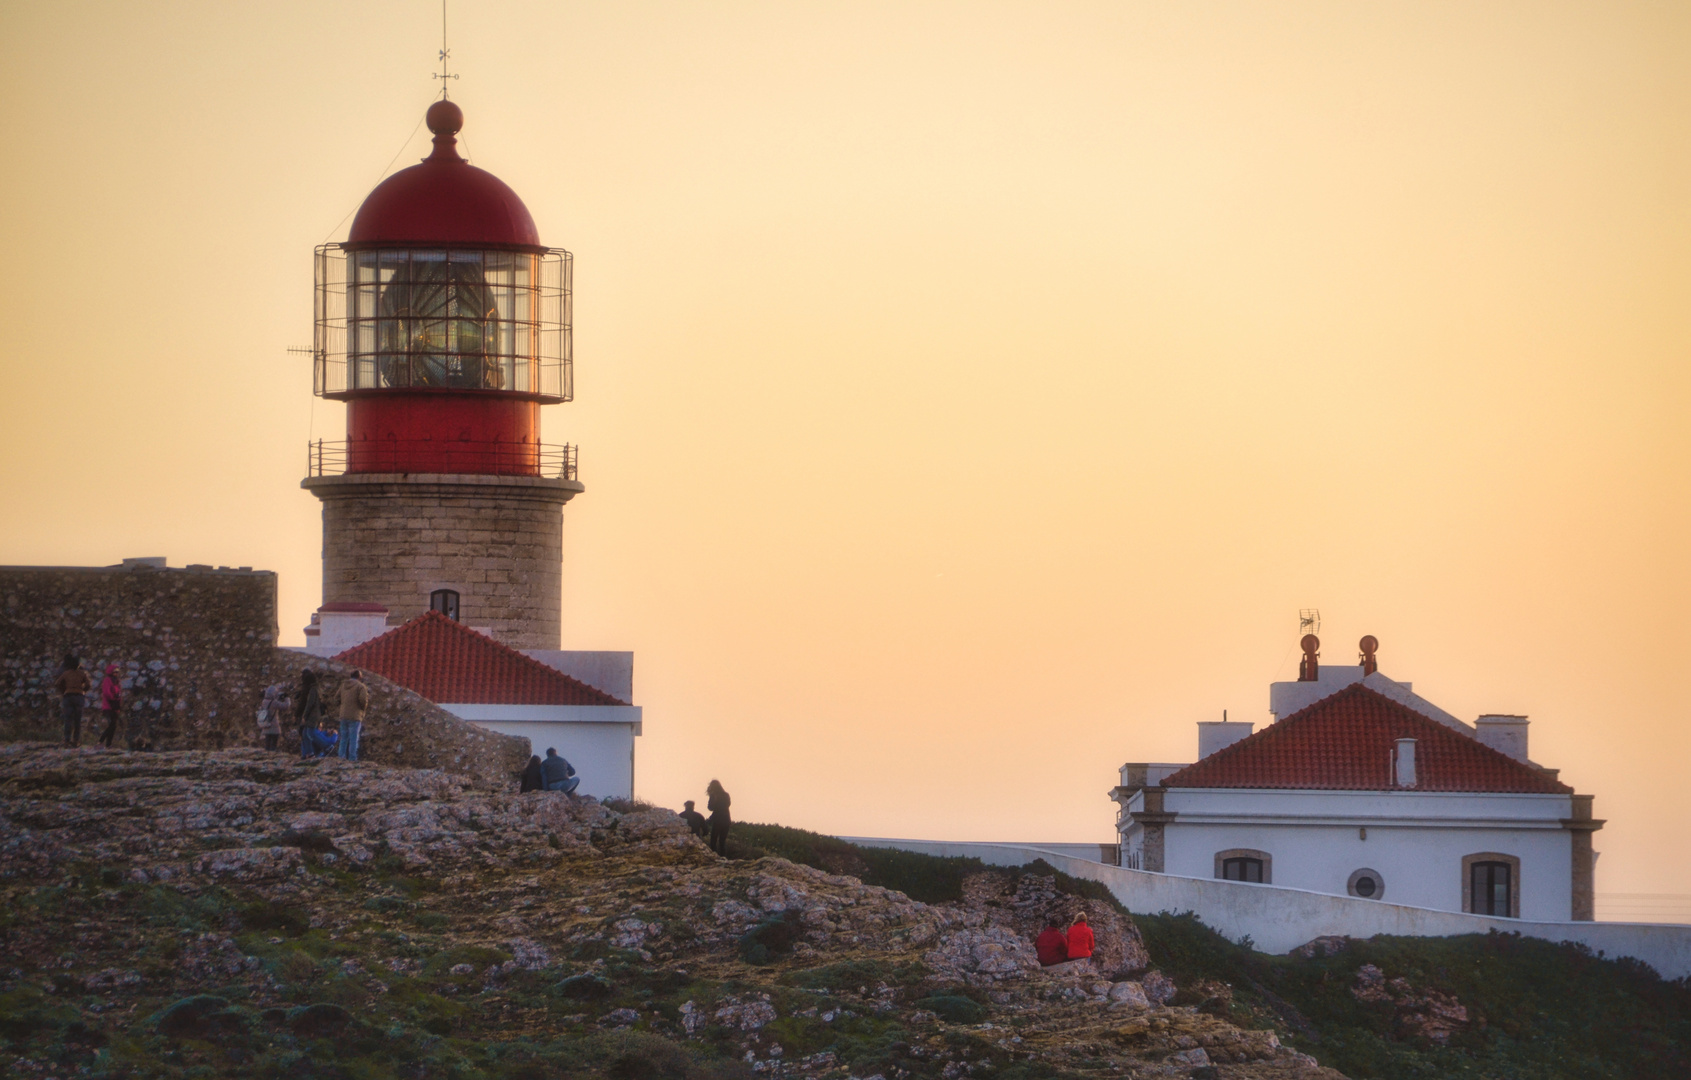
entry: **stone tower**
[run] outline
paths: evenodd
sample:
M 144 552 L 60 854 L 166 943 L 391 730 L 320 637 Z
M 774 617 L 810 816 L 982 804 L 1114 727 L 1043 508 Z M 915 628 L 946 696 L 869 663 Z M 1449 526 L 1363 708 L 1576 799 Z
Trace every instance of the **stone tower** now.
M 464 122 L 459 106 L 443 98 L 427 111 L 434 149 L 429 158 L 390 177 L 372 190 L 355 217 L 346 242 L 317 248 L 315 278 L 314 393 L 347 404 L 347 440 L 311 444 L 309 474 L 301 484 L 323 502 L 323 604 L 382 604 L 394 625 L 434 609 L 520 649 L 557 649 L 560 643 L 562 506 L 583 489 L 576 477 L 575 448 L 540 443 L 540 407 L 572 399 L 571 255 L 542 245 L 526 206 L 506 184 L 458 156 L 455 136 Z

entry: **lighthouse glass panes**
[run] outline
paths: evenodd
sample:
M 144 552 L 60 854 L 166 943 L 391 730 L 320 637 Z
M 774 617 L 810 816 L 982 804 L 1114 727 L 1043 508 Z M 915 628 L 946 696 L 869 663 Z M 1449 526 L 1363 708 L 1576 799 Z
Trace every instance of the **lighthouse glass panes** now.
M 317 393 L 330 395 L 377 390 L 449 389 L 516 392 L 556 402 L 573 398 L 571 343 L 571 256 L 565 251 L 534 253 L 493 250 L 399 248 L 346 251 L 338 245 L 325 245 L 317 251 L 316 336 Z

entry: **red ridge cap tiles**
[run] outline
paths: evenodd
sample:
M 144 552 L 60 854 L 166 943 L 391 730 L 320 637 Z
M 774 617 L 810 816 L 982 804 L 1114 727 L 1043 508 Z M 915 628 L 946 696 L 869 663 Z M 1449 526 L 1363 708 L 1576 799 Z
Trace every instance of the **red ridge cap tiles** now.
M 589 705 L 620 706 L 629 704 L 571 677 L 437 612 L 432 611 L 337 655 L 334 659 L 371 671 L 434 702 L 525 705 Z
M 1389 790 L 1565 794 L 1574 790 L 1536 769 L 1359 684 L 1353 684 L 1163 779 L 1164 787 L 1353 790 Z M 1399 789 L 1392 780 L 1391 753 L 1398 738 L 1416 738 L 1416 786 Z

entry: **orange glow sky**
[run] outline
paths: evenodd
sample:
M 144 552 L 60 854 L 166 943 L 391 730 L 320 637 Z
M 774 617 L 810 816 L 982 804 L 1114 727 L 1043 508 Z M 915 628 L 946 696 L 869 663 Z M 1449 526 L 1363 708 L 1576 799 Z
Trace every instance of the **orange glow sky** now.
M 452 14 L 465 148 L 525 197 L 546 241 L 576 252 L 577 402 L 547 410 L 547 441 L 579 443 L 586 492 L 566 509 L 565 648 L 633 648 L 647 731 L 639 747 L 638 793 L 673 806 L 719 775 L 742 816 L 846 833 L 967 838 L 1109 840 L 1115 770 L 1124 760 L 1190 761 L 1198 719 L 1266 720 L 1267 683 L 1293 676 L 1297 609 L 1322 609 L 1326 660 L 1349 664 L 1362 633 L 1380 637 L 1382 668 L 1456 714 L 1529 713 L 1534 757 L 1598 800 L 1598 890 L 1691 893 L 1688 501 L 1691 311 L 1691 7 L 1668 4 L 463 3 Z M 8 167 L 0 179 L 6 411 L 0 563 L 107 564 L 135 554 L 278 570 L 287 643 L 319 600 L 319 504 L 299 488 L 308 437 L 340 438 L 341 406 L 312 401 L 307 361 L 312 245 L 336 238 L 436 93 L 437 7 L 408 3 L 7 3 L 0 11 Z M 419 130 L 398 156 L 401 167 L 427 152 Z

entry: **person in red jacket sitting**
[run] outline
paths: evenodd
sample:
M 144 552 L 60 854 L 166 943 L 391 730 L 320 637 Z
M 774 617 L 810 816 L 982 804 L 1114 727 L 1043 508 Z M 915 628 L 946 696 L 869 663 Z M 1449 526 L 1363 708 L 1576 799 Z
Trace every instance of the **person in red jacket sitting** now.
M 1038 959 L 1042 966 L 1049 966 L 1065 962 L 1068 958 L 1067 941 L 1063 932 L 1054 918 L 1048 918 L 1046 927 L 1037 938 L 1035 943 Z
M 1085 913 L 1077 913 L 1074 920 L 1067 933 L 1066 945 L 1067 957 L 1072 960 L 1091 957 L 1094 949 L 1094 935 L 1086 921 Z

